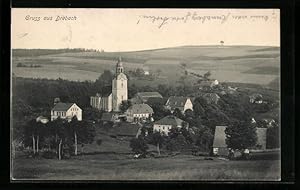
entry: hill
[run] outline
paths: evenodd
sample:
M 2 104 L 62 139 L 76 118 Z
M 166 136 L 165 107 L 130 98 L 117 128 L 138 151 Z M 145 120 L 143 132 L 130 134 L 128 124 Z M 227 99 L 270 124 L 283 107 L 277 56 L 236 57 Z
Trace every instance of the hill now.
M 194 73 L 203 74 L 204 72 L 211 71 L 213 77 L 220 81 L 250 83 L 266 85 L 273 81 L 279 75 L 280 61 L 280 47 L 258 46 L 181 46 L 179 47 L 174 47 L 140 51 L 124 52 L 100 52 L 81 49 L 67 50 L 31 50 L 19 49 L 13 50 L 13 73 L 17 76 L 31 78 L 62 78 L 70 80 L 94 80 L 106 69 L 114 71 L 115 62 L 118 57 L 122 57 L 125 69 L 130 70 L 147 67 L 151 74 L 157 75 L 155 83 L 164 83 L 171 84 L 179 80 L 184 74 L 184 69 Z M 16 67 L 18 63 L 27 64 L 37 64 L 42 66 L 38 68 L 24 68 Z M 191 82 L 197 80 L 190 77 Z M 183 64 L 185 68 L 181 68 Z

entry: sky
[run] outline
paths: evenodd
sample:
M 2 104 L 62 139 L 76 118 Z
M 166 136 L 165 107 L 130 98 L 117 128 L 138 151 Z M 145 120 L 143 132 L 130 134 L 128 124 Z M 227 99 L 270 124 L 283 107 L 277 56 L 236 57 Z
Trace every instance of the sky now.
M 102 49 L 108 52 L 131 51 L 190 45 L 219 45 L 221 40 L 226 45 L 237 45 L 280 46 L 280 14 L 279 9 L 106 9 L 99 9 L 48 8 L 13 8 L 11 24 L 12 30 L 12 48 L 23 48 L 32 49 L 36 48 L 45 49 L 72 48 Z M 68 17 L 70 20 L 63 20 L 64 17 Z

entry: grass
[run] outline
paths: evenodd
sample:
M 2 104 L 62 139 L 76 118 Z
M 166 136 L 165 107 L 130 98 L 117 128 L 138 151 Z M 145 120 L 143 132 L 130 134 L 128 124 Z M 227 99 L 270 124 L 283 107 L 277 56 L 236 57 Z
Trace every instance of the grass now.
M 49 179 L 56 180 L 60 179 L 65 180 L 149 180 L 224 180 L 228 179 L 233 180 L 278 180 L 280 176 L 279 160 L 239 161 L 225 161 L 216 159 L 212 160 L 204 160 L 203 157 L 197 157 L 189 155 L 179 155 L 174 157 L 160 158 L 150 158 L 135 160 L 130 155 L 108 154 L 84 155 L 78 156 L 68 160 L 33 159 L 31 158 L 16 158 L 14 161 L 13 175 L 15 179 Z
M 214 160 L 205 160 L 203 156 L 183 155 L 184 154 L 169 157 L 138 159 L 133 159 L 133 155 L 129 146 L 129 141 L 110 137 L 106 128 L 97 128 L 96 133 L 96 139 L 102 139 L 102 143 L 100 146 L 95 143 L 84 146 L 83 153 L 79 147 L 80 154 L 64 160 L 37 158 L 27 158 L 23 152 L 16 152 L 13 162 L 13 175 L 14 179 L 23 180 L 37 179 L 54 180 L 224 180 L 228 179 L 233 180 L 278 180 L 280 176 L 280 160 L 269 160 L 229 161 L 214 158 Z M 149 145 L 149 151 L 157 151 L 155 146 Z

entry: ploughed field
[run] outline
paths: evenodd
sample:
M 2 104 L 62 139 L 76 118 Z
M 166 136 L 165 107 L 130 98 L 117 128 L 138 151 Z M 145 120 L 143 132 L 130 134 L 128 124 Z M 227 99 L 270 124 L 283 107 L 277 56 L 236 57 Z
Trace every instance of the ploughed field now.
M 187 72 L 192 72 L 198 74 L 203 74 L 208 71 L 212 72 L 211 78 L 215 78 L 222 82 L 231 82 L 250 83 L 264 85 L 272 85 L 272 81 L 278 83 L 280 67 L 280 49 L 277 47 L 251 46 L 183 46 L 181 47 L 168 48 L 140 51 L 115 53 L 117 52 L 88 52 L 58 53 L 40 54 L 29 50 L 24 53 L 22 50 L 13 51 L 12 67 L 12 71 L 16 76 L 30 78 L 44 78 L 55 79 L 59 78 L 71 80 L 79 81 L 89 80 L 93 81 L 97 79 L 102 72 L 107 69 L 114 70 L 117 57 L 121 56 L 125 67 L 125 71 L 134 70 L 137 68 L 148 68 L 150 73 L 158 76 L 152 81 L 132 79 L 130 82 L 144 85 L 155 85 L 163 83 L 171 85 L 176 84 L 180 77 L 184 75 L 184 71 L 181 65 L 185 63 Z M 39 65 L 42 67 L 16 67 L 20 63 L 30 65 Z M 189 76 L 190 80 L 198 80 L 194 76 Z
M 109 152 L 90 155 L 80 155 L 67 160 L 46 159 L 42 158 L 38 159 L 19 157 L 14 160 L 13 167 L 13 175 L 15 179 L 39 179 L 62 180 L 227 180 L 268 180 L 280 180 L 280 160 L 251 160 L 247 161 L 243 160 L 229 161 L 214 158 L 214 160 L 205 160 L 204 157 L 188 155 L 179 155 L 171 157 L 157 158 L 133 159 L 131 154 L 118 154 Z

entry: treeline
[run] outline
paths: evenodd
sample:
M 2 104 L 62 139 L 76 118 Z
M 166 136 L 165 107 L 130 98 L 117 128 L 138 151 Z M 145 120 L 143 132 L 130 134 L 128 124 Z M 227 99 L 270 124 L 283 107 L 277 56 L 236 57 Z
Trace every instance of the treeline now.
M 78 48 L 66 48 L 64 49 L 13 49 L 12 52 L 12 56 L 21 57 L 39 56 L 44 55 L 56 54 L 65 53 L 69 53 L 86 52 L 99 52 L 99 50 L 92 49 Z
M 78 155 L 79 151 L 78 148 L 79 146 L 83 147 L 85 143 L 86 144 L 93 143 L 95 135 L 95 130 L 93 126 L 88 123 L 84 121 L 78 121 L 75 117 L 69 122 L 65 120 L 59 118 L 44 124 L 40 122 L 38 122 L 34 119 L 30 120 L 19 127 L 22 132 L 18 139 L 23 145 L 18 147 L 20 148 L 31 147 L 31 151 L 29 155 L 36 156 L 41 156 L 47 158 L 52 158 L 56 157 L 60 160 L 63 158 L 68 158 L 72 155 Z

